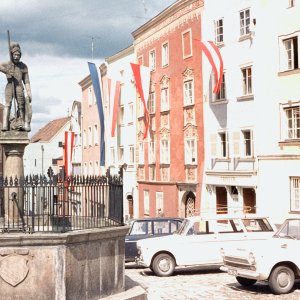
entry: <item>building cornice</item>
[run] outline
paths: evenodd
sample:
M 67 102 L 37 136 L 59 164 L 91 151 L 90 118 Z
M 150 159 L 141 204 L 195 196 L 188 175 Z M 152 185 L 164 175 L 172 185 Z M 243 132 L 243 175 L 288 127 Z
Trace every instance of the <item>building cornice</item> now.
M 242 177 L 247 177 L 255 175 L 257 175 L 257 171 L 256 170 L 252 170 L 248 171 L 249 170 L 243 171 L 234 171 L 216 170 L 213 171 L 209 170 L 208 172 L 208 170 L 204 173 L 208 176 L 214 176 L 231 177 L 235 176 Z
M 257 159 L 260 160 L 300 160 L 300 153 L 299 155 L 293 154 L 285 154 L 283 155 L 263 155 L 257 156 Z
M 133 45 L 130 45 L 130 46 L 106 58 L 105 57 L 105 61 L 109 64 L 114 62 L 129 55 L 134 53 L 134 49 Z

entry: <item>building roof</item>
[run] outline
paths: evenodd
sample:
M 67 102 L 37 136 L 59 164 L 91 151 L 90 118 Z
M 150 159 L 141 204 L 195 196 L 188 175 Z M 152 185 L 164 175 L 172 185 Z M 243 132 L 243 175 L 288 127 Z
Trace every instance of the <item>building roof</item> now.
M 70 121 L 70 117 L 63 117 L 65 118 L 61 118 L 54 120 L 51 121 L 43 127 L 30 139 L 30 143 L 33 143 L 41 141 L 46 142 L 50 141 L 60 130 L 64 126 Z

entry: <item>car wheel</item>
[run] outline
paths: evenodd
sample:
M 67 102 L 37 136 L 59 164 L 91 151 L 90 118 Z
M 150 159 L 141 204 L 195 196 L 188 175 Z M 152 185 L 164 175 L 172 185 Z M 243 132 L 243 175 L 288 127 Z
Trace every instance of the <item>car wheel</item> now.
M 175 267 L 175 263 L 174 258 L 167 254 L 158 254 L 154 259 L 152 264 L 152 268 L 154 272 L 157 276 L 163 277 L 172 275 L 174 271 Z
M 245 286 L 251 286 L 255 284 L 258 281 L 254 279 L 250 279 L 242 277 L 237 276 L 236 279 L 240 285 Z
M 289 293 L 292 289 L 294 285 L 295 277 L 294 273 L 292 269 L 286 266 L 277 266 L 272 272 L 269 278 L 269 286 L 271 290 L 274 294 L 284 294 Z

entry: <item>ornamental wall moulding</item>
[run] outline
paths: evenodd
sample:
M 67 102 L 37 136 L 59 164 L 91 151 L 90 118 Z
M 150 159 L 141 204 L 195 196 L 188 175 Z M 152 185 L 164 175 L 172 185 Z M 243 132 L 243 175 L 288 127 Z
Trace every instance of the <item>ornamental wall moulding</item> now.
M 160 133 L 160 139 L 168 139 L 169 141 L 170 131 L 170 130 L 166 128 L 161 128 Z
M 161 88 L 164 89 L 162 88 L 167 88 L 169 87 L 169 83 L 170 79 L 168 76 L 164 75 L 163 75 L 160 81 Z
M 185 127 L 189 124 L 195 125 L 195 111 L 194 107 L 192 108 L 184 109 L 184 123 Z
M 142 142 L 144 139 L 144 133 L 141 131 L 139 131 L 137 135 L 138 137 L 138 141 Z
M 169 113 L 167 114 L 162 114 L 161 117 L 161 128 L 165 128 L 169 129 Z
M 186 169 L 186 176 L 187 176 L 186 178 L 188 182 L 192 181 L 196 181 L 196 168 L 190 168 L 190 167 Z
M 193 80 L 194 78 L 194 70 L 190 68 L 187 67 L 183 73 L 182 72 L 183 78 L 184 81 Z
M 187 124 L 184 128 L 184 136 L 185 138 L 194 137 L 198 138 L 197 126 L 192 124 Z
M 147 31 L 146 27 L 143 32 L 141 32 L 139 37 L 135 38 L 135 45 L 137 48 L 137 52 L 144 48 L 149 47 L 149 45 L 154 43 L 162 37 L 174 32 L 183 26 L 195 20 L 198 20 L 201 15 L 202 8 L 203 4 L 203 1 L 197 1 L 185 7 L 164 20 L 158 24 L 153 24 Z

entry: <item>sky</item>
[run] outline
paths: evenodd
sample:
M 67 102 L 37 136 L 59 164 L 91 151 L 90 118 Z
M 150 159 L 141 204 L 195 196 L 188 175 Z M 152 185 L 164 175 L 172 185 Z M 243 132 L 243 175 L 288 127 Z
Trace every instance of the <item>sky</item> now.
M 81 101 L 81 89 L 78 83 L 89 74 L 87 62 L 92 60 L 98 67 L 108 57 L 131 45 L 133 41 L 131 33 L 170 5 L 177 1 L 173 0 L 71 0 L 0 0 L 0 62 L 9 61 L 7 31 L 9 30 L 11 41 L 20 43 L 22 53 L 21 61 L 27 65 L 29 72 L 32 94 L 32 105 L 33 113 L 30 136 L 34 134 L 51 120 L 67 116 L 74 100 Z M 4 91 L 7 80 L 5 74 L 0 73 L 0 102 L 4 104 Z

